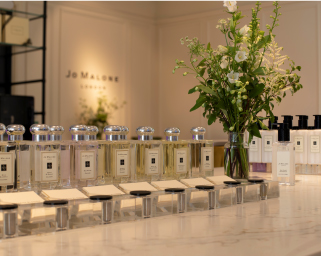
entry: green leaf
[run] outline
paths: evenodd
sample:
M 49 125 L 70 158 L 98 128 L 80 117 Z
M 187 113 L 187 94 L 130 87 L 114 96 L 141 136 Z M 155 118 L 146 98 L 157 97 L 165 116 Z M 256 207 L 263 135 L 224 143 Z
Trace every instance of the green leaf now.
M 268 128 L 263 122 L 258 119 L 260 125 L 264 130 L 268 130 Z
M 247 73 L 247 69 L 248 63 L 245 61 L 244 60 L 242 67 L 242 71 L 245 73 Z
M 265 75 L 266 69 L 265 67 L 260 67 L 258 68 L 251 73 L 254 75 Z
M 249 133 L 256 137 L 261 138 L 261 136 L 260 132 L 256 123 L 252 123 L 250 126 L 250 131 Z
M 208 87 L 203 85 L 200 85 L 198 86 L 199 88 L 200 89 L 204 92 L 212 95 L 218 97 L 217 93 L 215 91 Z
M 199 74 L 202 78 L 205 72 L 206 68 L 202 68 L 200 72 L 199 73 Z
M 257 48 L 259 49 L 265 47 L 266 45 L 267 44 L 271 42 L 271 37 L 272 36 L 268 35 L 264 37 L 257 43 Z
M 196 104 L 190 109 L 190 113 L 191 112 L 197 109 L 202 106 L 203 103 L 206 102 L 206 95 L 200 95 L 200 97 L 196 100 Z
M 201 61 L 200 62 L 197 66 L 198 67 L 203 65 L 207 59 L 205 58 Z
M 207 50 L 210 50 L 211 48 L 211 46 L 210 41 L 207 46 Z
M 199 86 L 196 86 L 192 88 L 188 91 L 188 94 L 191 94 L 198 91 L 195 89 Z
M 254 98 L 262 93 L 265 87 L 266 86 L 262 83 L 259 84 L 255 86 L 254 87 L 250 92 L 249 95 L 250 98 Z
M 228 33 L 228 37 L 231 38 L 229 39 L 233 41 L 233 38 L 230 36 L 233 35 L 230 30 Z
M 216 119 L 216 115 L 215 114 L 211 114 L 208 119 L 208 125 L 210 125 L 215 122 Z

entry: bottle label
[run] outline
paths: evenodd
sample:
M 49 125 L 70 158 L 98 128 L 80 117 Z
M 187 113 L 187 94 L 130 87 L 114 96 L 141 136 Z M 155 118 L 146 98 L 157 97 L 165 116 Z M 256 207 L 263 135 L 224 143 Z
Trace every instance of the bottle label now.
M 41 180 L 42 182 L 53 181 L 58 181 L 58 152 L 41 152 Z
M 213 159 L 214 161 L 213 147 L 203 147 L 201 148 L 202 170 L 213 170 Z
M 294 137 L 295 145 L 295 152 L 299 153 L 303 153 L 304 151 L 304 140 L 303 136 L 296 136 Z
M 174 152 L 175 150 L 176 167 L 176 173 L 186 173 L 187 171 L 187 149 L 175 149 Z
M 269 135 L 265 135 L 263 140 L 264 142 L 264 152 L 272 152 L 272 148 L 273 136 Z
M 1 168 L 0 177 L 0 184 L 1 186 L 8 185 L 13 185 L 14 183 L 14 169 L 15 165 L 14 158 L 14 153 L 8 152 L 1 152 L 0 155 L 0 164 Z
M 319 136 L 312 136 L 310 137 L 311 143 L 311 153 L 319 153 L 320 151 L 319 140 L 320 140 Z
M 280 177 L 289 177 L 290 175 L 290 152 L 286 151 L 280 151 L 282 152 L 277 152 L 277 176 Z
M 127 149 L 123 149 L 119 150 L 116 150 L 116 176 L 118 177 L 125 176 L 129 176 L 129 150 Z
M 82 151 L 81 154 L 81 165 L 80 180 L 86 180 L 95 179 L 95 164 L 96 166 L 95 159 L 95 151 Z
M 258 150 L 258 139 L 260 138 L 258 138 L 254 136 L 253 136 L 252 140 L 250 144 L 250 151 L 255 152 L 259 151 Z
M 145 149 L 145 173 L 148 174 L 158 174 L 159 172 L 159 150 L 157 149 Z

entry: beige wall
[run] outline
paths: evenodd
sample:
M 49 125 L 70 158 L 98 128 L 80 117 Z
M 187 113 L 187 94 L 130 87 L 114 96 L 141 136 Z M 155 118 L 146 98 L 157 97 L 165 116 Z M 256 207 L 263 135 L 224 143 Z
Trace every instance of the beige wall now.
M 199 38 L 206 44 L 209 40 L 213 46 L 224 43 L 222 35 L 215 27 L 219 18 L 227 18 L 221 2 L 57 2 L 48 2 L 48 33 L 46 109 L 47 113 L 46 124 L 62 124 L 65 129 L 76 122 L 76 115 L 79 111 L 79 97 L 86 98 L 94 104 L 98 90 L 85 90 L 80 88 L 84 81 L 79 78 L 81 71 L 102 75 L 119 76 L 119 83 L 96 81 L 91 85 L 102 87 L 110 99 L 115 97 L 120 101 L 127 101 L 125 108 L 114 113 L 112 123 L 128 125 L 133 136 L 134 129 L 141 125 L 150 125 L 154 127 L 157 135 L 162 135 L 162 131 L 169 126 L 178 126 L 182 132 L 182 138 L 190 138 L 189 130 L 192 126 L 201 125 L 207 128 L 207 138 L 226 139 L 219 122 L 208 128 L 207 120 L 202 117 L 201 110 L 190 113 L 189 110 L 198 95 L 188 95 L 187 90 L 196 84 L 192 77 L 182 77 L 180 70 L 174 76 L 172 72 L 176 58 L 188 60 L 187 49 L 181 45 L 179 39 L 186 36 Z M 282 2 L 280 25 L 275 31 L 277 43 L 285 48 L 284 53 L 290 55 L 302 69 L 302 83 L 305 88 L 293 97 L 287 97 L 274 111 L 276 115 L 287 114 L 309 114 L 311 119 L 309 123 L 313 125 L 312 114 L 319 114 L 319 89 L 320 79 L 319 64 L 321 60 L 320 37 L 321 6 L 319 2 Z M 35 53 L 15 58 L 13 78 L 16 81 L 24 79 L 37 79 L 41 74 L 40 53 Z M 23 85 L 14 87 L 14 94 L 35 95 L 37 112 L 41 109 L 40 85 Z M 40 3 L 30 2 L 16 2 L 19 9 L 37 12 L 42 12 Z M 264 2 L 260 18 L 263 26 L 268 22 L 272 9 L 272 2 Z M 37 22 L 31 29 L 31 37 L 34 44 L 41 44 L 41 23 Z M 254 2 L 239 2 L 241 10 L 248 16 L 243 22 L 248 22 Z M 66 74 L 69 69 L 78 71 L 78 79 L 67 79 Z M 69 138 L 68 131 L 64 137 Z

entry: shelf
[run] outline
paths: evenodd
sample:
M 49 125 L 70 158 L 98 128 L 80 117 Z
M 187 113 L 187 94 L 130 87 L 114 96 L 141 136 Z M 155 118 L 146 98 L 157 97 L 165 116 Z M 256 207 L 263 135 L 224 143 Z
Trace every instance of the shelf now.
M 38 18 L 42 18 L 45 16 L 42 14 L 38 14 L 26 12 L 17 10 L 9 9 L 0 8 L 0 14 L 5 14 L 9 15 L 16 14 L 23 14 L 28 16 L 29 20 L 40 19 Z
M 40 49 L 44 48 L 40 46 L 26 45 L 15 44 L 0 42 L 0 47 L 1 45 L 4 46 L 11 46 L 20 47 L 34 49 Z

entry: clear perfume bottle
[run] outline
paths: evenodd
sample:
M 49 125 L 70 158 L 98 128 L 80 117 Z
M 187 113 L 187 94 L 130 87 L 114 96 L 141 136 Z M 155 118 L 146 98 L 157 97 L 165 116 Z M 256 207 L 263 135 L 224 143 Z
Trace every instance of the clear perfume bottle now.
M 253 136 L 252 140 L 249 145 L 249 155 L 250 171 L 255 172 L 260 171 L 258 172 L 266 171 L 266 164 L 262 163 L 262 139 L 255 136 Z M 260 131 L 261 134 L 262 129 L 260 125 L 258 124 L 257 123 L 258 128 Z
M 8 135 L 8 142 L 15 143 L 16 145 L 16 171 L 17 169 L 16 178 L 16 182 L 17 182 L 16 186 L 18 191 L 26 191 L 31 189 L 30 184 L 30 172 L 31 168 L 30 163 L 30 152 L 31 146 L 30 142 L 23 141 L 23 135 L 25 132 L 25 127 L 22 125 L 13 124 L 7 126 L 6 131 Z
M 127 136 L 129 132 L 129 128 L 125 126 L 119 126 L 121 127 L 121 131 L 120 140 L 127 140 Z
M 294 143 L 290 141 L 290 131 L 287 123 L 282 123 L 277 125 L 279 126 L 278 130 L 278 141 L 273 144 L 273 148 L 272 165 L 272 181 L 279 181 L 280 184 L 295 185 L 295 154 Z
M 262 146 L 262 163 L 266 164 L 266 172 L 272 173 L 272 147 L 273 143 L 277 141 L 277 126 L 276 124 L 272 124 L 270 118 L 268 126 L 269 130 L 261 130 Z M 275 116 L 274 117 L 274 122 L 278 123 L 277 122 L 279 117 Z
M 106 184 L 114 184 L 127 183 L 131 181 L 131 161 L 130 142 L 126 140 L 121 140 L 121 135 L 125 135 L 124 134 L 121 126 L 113 125 L 109 125 L 104 128 L 105 141 L 99 141 L 99 145 L 104 149 L 105 155 L 106 167 L 101 171 L 101 175 L 102 175 Z
M 299 118 L 298 123 L 298 127 L 294 131 L 292 134 L 293 136 L 293 141 L 295 145 L 295 160 L 297 173 L 307 173 L 307 163 L 308 152 L 307 148 L 308 130 L 308 116 L 306 115 L 298 115 Z
M 89 141 L 89 138 L 87 126 L 83 125 L 72 125 L 69 130 L 72 135 L 71 154 L 71 186 L 75 188 L 79 188 L 89 186 L 95 186 L 97 179 L 97 172 L 98 168 L 97 164 L 98 150 L 98 145 L 97 141 Z
M 70 186 L 70 140 L 67 144 L 65 141 L 62 141 L 62 134 L 64 133 L 64 129 L 62 126 L 58 126 L 54 125 L 56 126 L 50 126 L 49 139 L 52 143 L 53 148 L 56 150 L 60 150 L 60 161 L 58 161 L 59 166 L 58 167 L 59 170 L 58 175 L 61 174 L 58 178 L 58 187 L 69 188 Z
M 134 175 L 134 179 L 136 182 L 147 181 L 147 182 L 156 181 L 161 179 L 162 169 L 162 145 L 161 141 L 153 140 L 154 128 L 146 126 L 141 126 L 136 129 L 136 133 L 138 136 L 138 141 L 132 141 L 131 145 L 132 159 L 132 170 L 135 170 L 136 166 L 136 172 Z
M 6 128 L 4 124 L 0 123 L 0 166 L 1 170 L 0 175 L 0 192 L 3 193 L 17 191 L 17 169 L 16 165 L 17 151 L 16 152 L 17 145 L 15 141 L 3 141 L 3 135 L 6 131 Z
M 32 141 L 30 154 L 31 174 L 31 189 L 38 193 L 44 189 L 54 189 L 57 187 L 60 174 L 60 148 L 55 146 L 53 142 L 48 140 L 50 131 L 50 126 L 43 124 L 35 124 L 30 127 L 30 131 L 32 135 Z
M 163 173 L 162 180 L 176 180 L 190 178 L 191 176 L 191 164 L 190 157 L 191 145 L 188 141 L 178 140 L 180 132 L 179 128 L 172 127 L 174 128 L 169 128 L 165 129 L 166 140 L 162 141 L 163 145 Z
M 191 159 L 192 165 L 191 176 L 194 178 L 203 177 L 214 176 L 214 140 L 204 140 L 206 129 L 202 127 L 194 127 L 191 129 L 192 139 L 190 142 L 191 146 Z
M 320 168 L 321 164 L 321 152 L 320 147 L 321 127 L 321 115 L 314 115 L 315 117 L 314 124 L 314 128 L 312 129 L 310 128 L 308 132 L 307 144 L 308 158 L 307 174 L 320 174 L 321 172 Z

